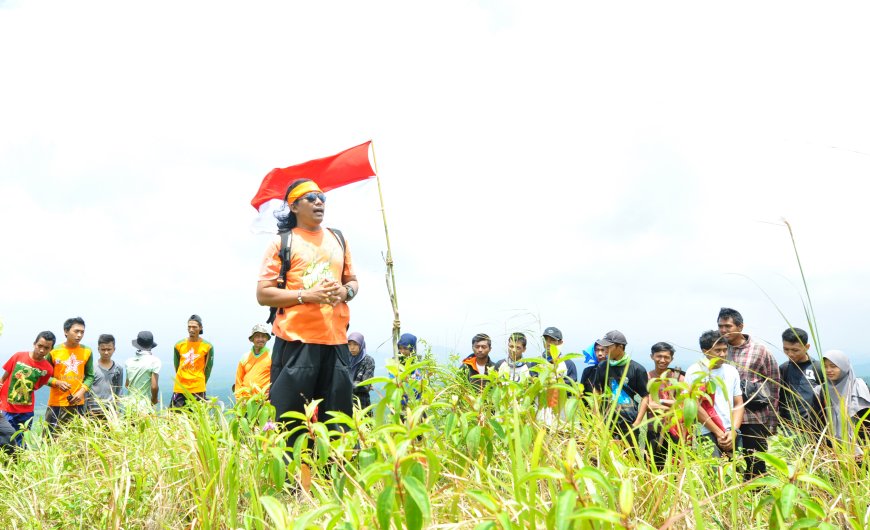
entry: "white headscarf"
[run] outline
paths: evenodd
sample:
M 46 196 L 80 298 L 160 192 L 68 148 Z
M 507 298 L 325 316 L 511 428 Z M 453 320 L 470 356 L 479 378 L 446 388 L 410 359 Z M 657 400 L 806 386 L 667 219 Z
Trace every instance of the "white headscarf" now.
M 860 411 L 870 407 L 870 390 L 863 380 L 858 380 L 855 376 L 848 358 L 844 352 L 837 350 L 832 350 L 825 353 L 823 358 L 836 365 L 841 370 L 841 378 L 836 381 L 827 380 L 826 391 L 830 400 L 827 407 L 829 416 L 833 423 L 835 436 L 840 439 L 845 424 L 847 429 L 848 436 L 851 437 L 852 426 L 850 419 Z M 842 410 L 844 402 L 848 417 L 844 423 L 842 416 Z

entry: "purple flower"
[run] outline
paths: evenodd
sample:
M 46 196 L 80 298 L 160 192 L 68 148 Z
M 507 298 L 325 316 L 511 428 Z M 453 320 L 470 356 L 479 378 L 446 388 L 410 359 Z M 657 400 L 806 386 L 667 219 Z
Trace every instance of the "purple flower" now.
M 265 432 L 271 431 L 276 429 L 277 425 L 273 422 L 268 420 L 262 428 L 262 431 Z

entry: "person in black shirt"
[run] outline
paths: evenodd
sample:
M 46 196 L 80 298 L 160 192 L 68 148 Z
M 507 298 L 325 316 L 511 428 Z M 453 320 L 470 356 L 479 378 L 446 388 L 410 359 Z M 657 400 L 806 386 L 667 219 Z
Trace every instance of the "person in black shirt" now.
M 625 351 L 627 341 L 623 333 L 614 329 L 595 342 L 604 348 L 606 360 L 598 364 L 593 375 L 592 383 L 595 391 L 609 397 L 611 405 L 615 410 L 608 407 L 607 417 L 611 417 L 611 411 L 616 420 L 613 425 L 613 439 L 629 439 L 636 443 L 636 435 L 632 432 L 642 419 L 638 414 L 639 404 L 648 394 L 647 386 L 648 382 L 647 372 L 644 367 L 630 358 Z
M 824 424 L 822 419 L 824 410 L 820 398 L 820 390 L 824 380 L 821 363 L 810 358 L 808 353 L 810 348 L 808 333 L 800 328 L 788 328 L 782 333 L 783 351 L 789 359 L 779 367 L 781 378 L 779 412 L 784 426 L 797 432 L 806 432 L 819 433 Z

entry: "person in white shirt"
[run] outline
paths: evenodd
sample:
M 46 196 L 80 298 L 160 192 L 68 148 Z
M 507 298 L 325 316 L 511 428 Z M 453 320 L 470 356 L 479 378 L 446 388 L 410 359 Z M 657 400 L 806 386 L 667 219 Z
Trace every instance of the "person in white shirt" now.
M 705 359 L 691 365 L 685 374 L 685 379 L 694 392 L 701 390 L 698 411 L 698 420 L 701 425 L 701 434 L 715 443 L 714 455 L 717 456 L 734 451 L 743 419 L 743 401 L 739 373 L 735 367 L 724 362 L 727 355 L 727 344 L 718 330 L 710 330 L 701 335 L 699 343 Z

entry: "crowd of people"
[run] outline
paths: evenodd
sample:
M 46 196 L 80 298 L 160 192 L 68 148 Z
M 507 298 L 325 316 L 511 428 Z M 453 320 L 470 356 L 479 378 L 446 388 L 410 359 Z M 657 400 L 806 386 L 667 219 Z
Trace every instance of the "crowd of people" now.
M 132 342 L 135 353 L 122 363 L 115 362 L 116 340 L 112 334 L 100 334 L 97 341 L 97 355 L 82 342 L 85 332 L 85 321 L 80 317 L 72 317 L 63 323 L 64 340 L 59 343 L 53 331 L 43 331 L 38 334 L 31 351 L 16 352 L 2 365 L 3 373 L 0 385 L 0 445 L 8 449 L 22 446 L 23 434 L 33 423 L 35 411 L 35 392 L 44 386 L 49 387 L 49 397 L 44 419 L 49 430 L 53 432 L 76 416 L 86 415 L 104 421 L 111 410 L 116 413 L 122 409 L 135 414 L 152 411 L 159 401 L 159 376 L 163 362 L 151 352 L 157 345 L 151 331 L 141 331 Z M 188 336 L 173 345 L 174 374 L 170 408 L 184 408 L 189 399 L 206 400 L 206 388 L 214 362 L 214 346 L 202 338 L 203 326 L 201 317 L 193 314 L 187 322 Z M 267 344 L 271 338 L 269 326 L 256 324 L 248 337 L 252 345 L 238 362 L 233 392 L 237 400 L 245 400 L 257 395 L 269 398 L 271 384 L 272 356 Z M 351 333 L 349 337 L 351 356 L 350 366 L 356 382 L 360 382 L 373 377 L 374 361 L 365 351 L 365 341 L 361 333 Z M 357 385 L 353 392 L 362 405 L 368 406 L 370 386 Z
M 789 359 L 778 366 L 770 350 L 744 332 L 743 316 L 736 310 L 723 307 L 718 314 L 717 328 L 703 332 L 699 338 L 700 357 L 684 371 L 673 367 L 675 348 L 667 342 L 655 343 L 649 350 L 654 369 L 649 371 L 626 354 L 627 339 L 621 331 L 613 330 L 598 339 L 586 357 L 587 366 L 578 377 L 576 367 L 570 359 L 561 360 L 562 331 L 554 327 L 545 328 L 542 338 L 545 362 L 556 362 L 555 371 L 568 384 L 579 383 L 579 394 L 604 396 L 612 421 L 614 438 L 634 444 L 645 438 L 651 457 L 661 466 L 672 444 L 685 442 L 694 429 L 684 420 L 690 413 L 684 409 L 682 415 L 667 415 L 684 392 L 697 411 L 698 435 L 708 439 L 716 456 L 731 456 L 739 446 L 747 457 L 746 478 L 765 472 L 764 461 L 754 457 L 754 453 L 767 450 L 769 439 L 778 429 L 788 434 L 802 434 L 816 439 L 827 434 L 838 440 L 852 440 L 856 432 L 865 437 L 870 429 L 870 391 L 865 381 L 854 374 L 848 356 L 840 350 L 824 352 L 821 362 L 810 357 L 810 335 L 803 329 L 790 327 L 782 333 L 783 351 Z M 537 364 L 529 364 L 524 357 L 528 341 L 524 333 L 513 333 L 508 340 L 506 359 L 495 362 L 490 358 L 491 339 L 483 333 L 472 338 L 472 353 L 462 361 L 461 369 L 475 387 L 482 390 L 491 379 L 483 377 L 494 372 L 518 382 L 536 376 Z M 557 408 L 556 399 L 549 395 L 545 408 Z M 540 416 L 552 421 L 558 415 L 550 412 Z M 638 431 L 645 426 L 647 432 L 642 437 Z M 854 449 L 860 455 L 860 445 Z

